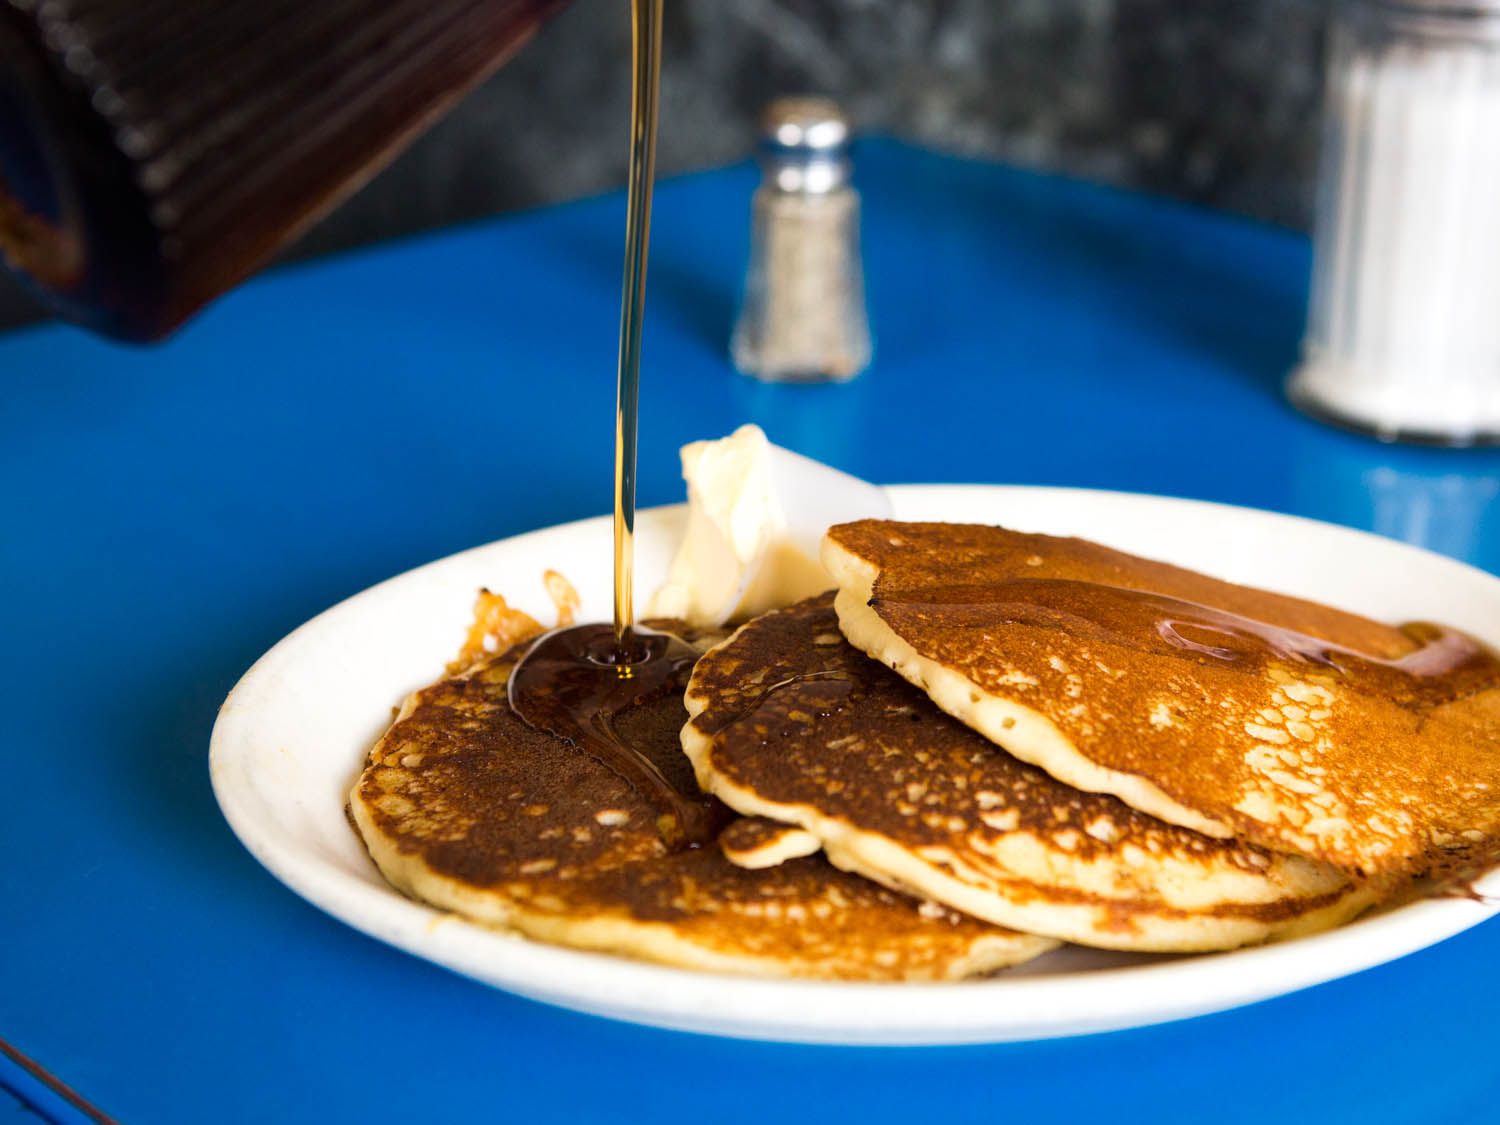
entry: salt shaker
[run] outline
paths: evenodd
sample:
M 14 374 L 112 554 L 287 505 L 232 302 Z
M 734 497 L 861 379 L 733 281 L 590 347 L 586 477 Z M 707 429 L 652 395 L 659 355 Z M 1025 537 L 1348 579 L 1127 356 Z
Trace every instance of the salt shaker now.
M 780 98 L 769 105 L 763 117 L 760 156 L 763 180 L 753 198 L 751 252 L 741 310 L 730 345 L 737 369 L 764 381 L 817 382 L 850 380 L 868 365 L 871 354 L 859 244 L 859 196 L 850 183 L 849 122 L 834 102 L 820 97 Z
M 1341 0 L 1331 38 L 1310 309 L 1302 362 L 1288 383 L 1292 400 L 1310 412 L 1386 438 L 1465 444 L 1500 441 L 1500 0 Z

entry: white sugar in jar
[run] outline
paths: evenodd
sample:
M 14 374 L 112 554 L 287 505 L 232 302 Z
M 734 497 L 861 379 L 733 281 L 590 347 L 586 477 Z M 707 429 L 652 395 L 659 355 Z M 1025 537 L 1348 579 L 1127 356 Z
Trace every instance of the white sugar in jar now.
M 1302 362 L 1289 379 L 1289 395 L 1304 410 L 1386 438 L 1465 444 L 1500 441 L 1500 0 L 1473 0 L 1466 4 L 1345 0 L 1340 5 L 1330 45 L 1311 301 Z

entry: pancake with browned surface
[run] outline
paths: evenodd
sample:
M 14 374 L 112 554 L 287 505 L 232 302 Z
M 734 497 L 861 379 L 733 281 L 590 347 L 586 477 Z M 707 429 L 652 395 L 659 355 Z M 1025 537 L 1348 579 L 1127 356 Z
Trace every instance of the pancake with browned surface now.
M 1362 876 L 1391 881 L 1411 874 L 1468 871 L 1494 863 L 1500 850 L 1500 665 L 1486 648 L 1457 632 L 1432 626 L 1395 627 L 1302 600 L 1232 584 L 1086 542 L 976 525 L 863 521 L 830 529 L 822 557 L 841 587 L 836 603 L 842 630 L 852 643 L 923 688 L 939 706 L 1017 756 L 1080 789 L 1113 794 L 1139 810 L 1213 835 L 1238 837 L 1333 863 Z
M 823 849 L 821 841 L 811 833 L 789 824 L 757 816 L 745 816 L 737 819 L 723 830 L 717 839 L 724 856 L 739 867 L 755 870 L 773 867 L 793 859 L 816 854 Z
M 1200 951 L 1311 932 L 1343 922 L 1368 904 L 1372 896 L 1333 867 L 1164 824 L 1105 795 L 1080 792 L 1017 760 L 934 706 L 924 694 L 844 641 L 829 594 L 753 621 L 698 662 L 689 685 L 683 744 L 703 786 L 739 811 L 791 823 L 819 838 L 834 864 L 1000 924 L 1099 947 L 1145 951 Z
M 372 752 L 351 796 L 352 816 L 380 871 L 398 889 L 435 906 L 549 942 L 702 969 L 754 974 L 877 980 L 950 979 L 983 973 L 1033 957 L 1056 943 L 1013 933 L 898 894 L 836 869 L 816 855 L 755 872 L 733 865 L 716 846 L 670 851 L 657 829 L 658 810 L 610 768 L 566 741 L 532 728 L 515 716 L 507 701 L 507 681 L 520 649 L 487 658 L 482 640 L 475 639 L 460 672 L 412 695 Z M 624 737 L 645 750 L 672 784 L 697 792 L 677 739 L 686 714 L 676 692 L 614 717 Z M 497 612 L 492 595 L 480 607 L 496 633 L 516 639 L 516 622 Z M 730 826 L 729 832 L 748 847 L 755 837 Z

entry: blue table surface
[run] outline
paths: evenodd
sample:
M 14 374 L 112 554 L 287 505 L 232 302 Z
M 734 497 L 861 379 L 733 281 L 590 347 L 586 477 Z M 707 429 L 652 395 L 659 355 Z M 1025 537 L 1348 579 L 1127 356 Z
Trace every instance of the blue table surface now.
M 1160 1027 L 1059 1041 L 946 1049 L 835 1049 L 738 1042 L 644 1029 L 547 1008 L 474 983 L 360 935 L 281 888 L 234 840 L 211 799 L 205 753 L 217 706 L 243 669 L 300 621 L 371 583 L 470 545 L 607 510 L 623 204 L 616 194 L 273 272 L 231 295 L 163 347 L 130 350 L 54 325 L 0 336 L 0 577 L 7 602 L 0 671 L 7 734 L 0 777 L 0 1035 L 108 1113 L 128 1122 L 363 1120 L 761 1121 L 780 1116 L 868 1122 L 953 1120 L 1443 1122 L 1500 1120 L 1494 922 L 1386 967 L 1245 1009 Z M 1306 420 L 1286 405 L 1279 384 L 1298 352 L 1310 251 L 1303 236 L 1167 202 L 871 141 L 857 153 L 876 363 L 853 385 L 811 388 L 761 386 L 730 371 L 725 350 L 745 260 L 750 166 L 667 181 L 658 192 L 642 397 L 642 503 L 679 500 L 677 445 L 755 420 L 778 442 L 875 480 L 1049 483 L 1175 494 L 1300 513 L 1410 539 L 1492 570 L 1500 569 L 1500 453 L 1392 448 Z M 73 1111 L 0 1055 L 0 1118 Z

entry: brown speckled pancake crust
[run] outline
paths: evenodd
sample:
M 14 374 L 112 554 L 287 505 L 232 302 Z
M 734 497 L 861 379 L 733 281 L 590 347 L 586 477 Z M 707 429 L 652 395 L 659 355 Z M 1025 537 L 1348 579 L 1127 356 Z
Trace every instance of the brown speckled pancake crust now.
M 815 854 L 821 851 L 821 841 L 815 836 L 792 825 L 761 817 L 748 816 L 738 818 L 719 834 L 718 844 L 725 857 L 737 866 L 752 869 L 773 867 L 792 859 Z
M 1112 793 L 1138 809 L 1212 834 L 1237 837 L 1326 861 L 1368 878 L 1386 880 L 1488 866 L 1500 851 L 1500 691 L 1493 682 L 1470 682 L 1454 697 L 1402 703 L 1334 669 L 1292 658 L 1241 664 L 1195 653 L 1148 632 L 1126 638 L 1076 614 L 1037 612 L 1018 622 L 981 605 L 937 605 L 922 590 L 1015 588 L 1019 580 L 1082 582 L 1161 595 L 1287 629 L 1384 661 L 1405 657 L 1417 644 L 1399 629 L 1324 606 L 1222 581 L 1085 542 L 976 525 L 863 521 L 830 529 L 823 558 L 840 585 L 837 607 L 842 629 L 853 643 L 927 691 L 938 705 L 1018 756 L 1079 788 Z
M 716 846 L 669 854 L 653 825 L 655 810 L 610 769 L 562 740 L 540 733 L 514 717 L 505 696 L 512 656 L 494 658 L 415 693 L 373 751 L 351 797 L 351 814 L 381 872 L 401 891 L 439 907 L 551 942 L 697 968 L 741 973 L 874 980 L 946 979 L 984 973 L 1031 957 L 1053 945 L 918 902 L 837 870 L 820 857 L 796 859 L 764 871 L 747 871 L 729 862 Z M 677 733 L 686 716 L 679 699 L 668 697 L 621 719 L 673 781 L 691 786 L 691 771 L 678 746 Z
M 1169 826 L 1104 795 L 1079 792 L 1020 762 L 935 707 L 924 694 L 843 641 L 830 594 L 757 619 L 699 661 L 689 685 L 687 705 L 694 717 L 682 736 L 702 785 L 742 812 L 791 821 L 821 837 L 833 862 L 999 923 L 1085 944 L 1130 950 L 1177 951 L 1219 949 L 1324 928 L 1345 920 L 1370 900 L 1334 868 Z

